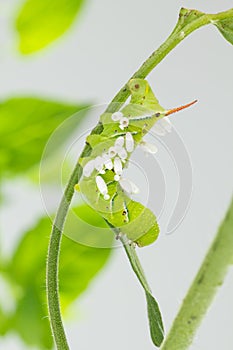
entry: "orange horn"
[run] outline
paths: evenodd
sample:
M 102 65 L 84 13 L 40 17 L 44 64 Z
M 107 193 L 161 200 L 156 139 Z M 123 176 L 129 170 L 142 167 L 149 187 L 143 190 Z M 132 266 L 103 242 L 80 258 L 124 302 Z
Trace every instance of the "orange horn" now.
M 167 111 L 165 115 L 166 116 L 170 115 L 177 112 L 189 107 L 197 102 L 197 100 L 196 100 L 192 101 L 192 102 L 182 106 L 175 108 L 172 109 Z

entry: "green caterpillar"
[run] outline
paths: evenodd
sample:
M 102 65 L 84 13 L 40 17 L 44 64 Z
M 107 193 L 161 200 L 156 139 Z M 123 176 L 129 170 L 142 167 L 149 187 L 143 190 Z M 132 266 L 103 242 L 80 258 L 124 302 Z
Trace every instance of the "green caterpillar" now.
M 160 105 L 147 81 L 142 79 L 131 79 L 128 85 L 131 96 L 130 103 L 121 109 L 121 111 L 113 113 L 104 113 L 101 117 L 98 125 L 87 138 L 85 150 L 79 159 L 79 163 L 83 169 L 83 175 L 76 189 L 80 191 L 89 205 L 93 208 L 112 226 L 118 229 L 121 234 L 125 234 L 129 240 L 141 247 L 153 243 L 157 238 L 159 234 L 159 227 L 155 215 L 147 208 L 140 203 L 135 201 L 130 198 L 130 194 L 138 192 L 136 186 L 124 178 L 122 173 L 129 160 L 130 156 L 136 147 L 141 144 L 145 149 L 146 143 L 142 140 L 146 133 L 160 120 L 170 114 L 187 107 L 196 102 L 171 110 L 166 110 Z M 152 146 L 151 153 L 155 152 Z

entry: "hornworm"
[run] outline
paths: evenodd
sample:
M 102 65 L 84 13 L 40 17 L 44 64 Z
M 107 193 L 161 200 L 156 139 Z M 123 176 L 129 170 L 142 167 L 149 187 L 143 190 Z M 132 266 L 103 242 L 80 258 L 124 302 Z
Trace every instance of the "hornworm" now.
M 159 227 L 155 216 L 152 211 L 141 204 L 131 199 L 130 195 L 138 191 L 137 187 L 130 181 L 123 177 L 123 169 L 127 164 L 132 153 L 138 145 L 142 145 L 144 149 L 148 148 L 149 152 L 154 153 L 156 149 L 151 145 L 146 143 L 143 139 L 145 135 L 154 125 L 156 126 L 159 121 L 165 123 L 166 117 L 171 114 L 188 107 L 197 101 L 194 101 L 184 106 L 170 110 L 166 110 L 160 105 L 147 81 L 143 79 L 131 79 L 128 86 L 131 96 L 130 103 L 123 107 L 120 111 L 113 113 L 105 113 L 100 117 L 100 121 L 98 125 L 86 139 L 86 146 L 85 150 L 79 159 L 79 163 L 83 169 L 83 174 L 79 183 L 76 187 L 86 199 L 89 205 L 97 211 L 110 225 L 118 230 L 120 234 L 125 234 L 130 241 L 134 242 L 139 246 L 145 246 L 150 244 L 157 239 L 159 232 Z M 169 129 L 169 124 L 163 126 Z

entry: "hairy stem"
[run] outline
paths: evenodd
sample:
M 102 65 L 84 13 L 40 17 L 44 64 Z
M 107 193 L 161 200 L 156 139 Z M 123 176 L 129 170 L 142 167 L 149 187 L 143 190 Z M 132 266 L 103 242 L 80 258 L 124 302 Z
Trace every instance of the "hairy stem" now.
M 73 196 L 75 184 L 78 182 L 81 176 L 82 170 L 79 164 L 77 164 L 73 171 L 57 212 L 57 214 L 53 224 L 48 253 L 47 264 L 47 274 L 46 278 L 47 294 L 47 298 L 49 314 L 50 323 L 56 346 L 58 350 L 69 350 L 64 329 L 62 322 L 59 299 L 58 271 L 59 269 L 59 257 L 62 234 L 63 229 L 68 210 Z
M 58 350 L 68 350 L 69 348 L 66 338 L 61 316 L 59 300 L 58 274 L 60 246 L 62 237 L 62 231 L 74 191 L 74 186 L 79 180 L 81 176 L 81 169 L 79 165 L 76 165 L 68 183 L 56 215 L 51 234 L 47 262 L 47 274 L 46 279 L 47 283 L 47 295 L 49 314 L 50 323 L 56 346 Z M 132 77 L 133 78 L 144 78 L 160 63 L 162 59 L 186 37 L 195 30 L 213 21 L 232 16 L 233 9 L 229 11 L 220 13 L 216 15 L 204 15 L 181 28 L 177 25 L 175 29 L 165 42 L 149 57 Z M 121 105 L 126 101 L 129 96 L 129 92 L 126 84 L 117 94 L 107 108 L 106 112 L 113 112 L 119 109 Z
M 233 263 L 233 199 L 230 206 L 230 207 L 208 252 L 190 288 L 184 300 L 180 310 L 164 343 L 162 350 L 186 350 L 192 342 L 197 329 L 200 324 L 202 319 L 207 311 L 218 289 L 218 287 L 222 285 L 229 265 Z

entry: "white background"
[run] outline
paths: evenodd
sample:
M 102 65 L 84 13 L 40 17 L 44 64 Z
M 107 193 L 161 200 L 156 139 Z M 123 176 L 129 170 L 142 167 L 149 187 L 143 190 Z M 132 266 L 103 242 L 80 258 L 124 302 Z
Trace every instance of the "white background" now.
M 231 199 L 233 168 L 232 162 L 233 78 L 233 48 L 220 35 L 214 27 L 208 26 L 197 31 L 179 45 L 156 69 L 148 78 L 163 106 L 173 107 L 196 98 L 200 101 L 194 108 L 173 117 L 173 122 L 182 137 L 191 157 L 194 174 L 193 184 L 194 188 L 190 209 L 182 224 L 172 236 L 161 235 L 155 245 L 139 250 L 143 265 L 155 295 L 160 302 L 167 331 L 222 219 Z M 88 2 L 81 16 L 68 34 L 43 53 L 24 58 L 17 53 L 14 46 L 16 38 L 8 22 L 1 18 L 0 99 L 15 95 L 39 95 L 66 101 L 102 103 L 108 102 L 149 54 L 163 42 L 175 25 L 180 7 L 194 8 L 208 12 L 222 11 L 232 7 L 232 1 L 167 1 L 147 0 L 143 1 L 123 0 L 114 1 L 97 0 Z M 109 264 L 78 302 L 74 314 L 74 319 L 65 323 L 72 349 L 150 350 L 154 348 L 149 337 L 144 295 L 131 270 L 123 250 L 117 249 Z M 229 350 L 233 348 L 233 305 L 232 298 L 233 286 L 231 270 L 200 328 L 191 349 L 196 350 Z M 13 189 L 8 187 L 7 191 L 13 200 L 2 214 L 2 241 L 6 250 L 11 250 L 22 228 L 28 227 L 42 209 L 39 191 L 17 182 Z M 13 335 L 0 342 L 0 348 L 16 350 L 26 349 Z M 19 2 L 1 0 L 0 4 L 7 16 Z M 167 175 L 166 182 L 171 183 L 171 176 Z M 28 217 L 24 217 L 25 206 Z

